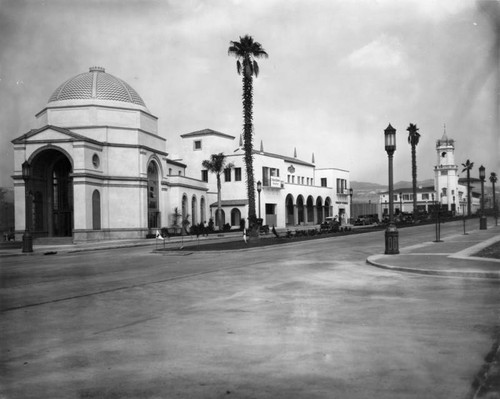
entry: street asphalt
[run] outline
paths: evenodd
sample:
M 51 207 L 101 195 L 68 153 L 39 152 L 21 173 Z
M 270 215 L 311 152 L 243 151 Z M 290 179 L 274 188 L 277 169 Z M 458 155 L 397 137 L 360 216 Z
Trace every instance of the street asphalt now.
M 410 246 L 400 248 L 400 253 L 396 255 L 372 254 L 366 260 L 369 265 L 400 273 L 424 274 L 429 276 L 474 279 L 500 279 L 500 260 L 473 256 L 482 249 L 500 240 L 500 226 L 489 226 L 486 230 L 472 230 L 464 234 L 458 234 L 447 236 L 441 241 L 430 241 Z M 53 244 L 41 245 L 35 243 L 33 253 L 23 254 L 19 248 L 0 248 L 0 257 L 25 256 L 40 256 L 58 253 L 70 253 L 82 251 L 91 251 L 124 247 L 139 246 L 148 246 L 160 249 L 165 246 L 177 246 L 191 242 L 197 238 L 173 238 L 164 241 L 152 239 L 146 240 L 121 240 L 101 242 L 72 244 Z M 475 393 L 472 397 L 500 398 L 500 350 L 497 342 L 488 356 L 487 363 L 480 374 L 475 377 Z M 199 238 L 204 241 L 215 240 L 241 240 L 241 233 L 229 233 Z
M 474 254 L 500 240 L 500 227 L 492 225 L 485 230 L 472 230 L 462 234 L 447 236 L 445 240 L 423 242 L 416 245 L 400 248 L 400 253 L 396 255 L 376 254 L 370 255 L 367 259 L 367 263 L 376 267 L 402 272 L 441 276 L 500 279 L 500 259 L 477 257 Z M 149 246 L 159 249 L 171 247 L 179 248 L 184 245 L 191 245 L 198 240 L 202 243 L 221 241 L 233 241 L 242 239 L 240 232 L 228 232 L 230 233 L 214 234 L 197 238 L 193 236 L 181 237 L 173 237 L 165 240 L 155 239 L 122 240 L 87 242 L 72 244 L 56 244 L 52 243 L 42 244 L 33 244 L 33 253 L 22 253 L 21 248 L 12 248 L 0 247 L 0 257 L 48 255 L 58 253 L 70 253 L 139 246 Z M 263 239 L 273 239 L 270 235 Z M 279 233 L 283 234 L 284 229 Z

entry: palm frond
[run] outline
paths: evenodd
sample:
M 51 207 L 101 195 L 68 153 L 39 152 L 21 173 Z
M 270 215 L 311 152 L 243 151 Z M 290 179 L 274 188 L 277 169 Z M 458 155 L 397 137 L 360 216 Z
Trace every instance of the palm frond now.
M 253 74 L 256 76 L 254 77 L 258 77 L 259 72 L 259 68 L 258 64 L 254 59 L 253 64 Z

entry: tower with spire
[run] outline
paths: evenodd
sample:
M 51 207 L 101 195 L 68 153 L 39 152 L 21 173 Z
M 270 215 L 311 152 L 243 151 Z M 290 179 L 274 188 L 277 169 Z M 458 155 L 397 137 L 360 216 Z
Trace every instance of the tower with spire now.
M 454 154 L 455 147 L 453 139 L 448 138 L 445 124 L 443 135 L 436 143 L 437 162 L 434 169 L 435 173 L 434 183 L 436 194 L 435 201 L 437 201 L 449 211 L 455 211 L 460 209 L 459 204 L 458 167 L 455 163 Z

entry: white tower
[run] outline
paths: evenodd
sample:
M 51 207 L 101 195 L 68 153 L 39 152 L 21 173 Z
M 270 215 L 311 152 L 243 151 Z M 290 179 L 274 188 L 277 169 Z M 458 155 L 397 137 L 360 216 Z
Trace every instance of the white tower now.
M 442 138 L 437 140 L 436 145 L 437 159 L 437 163 L 435 167 L 435 187 L 436 195 L 435 200 L 446 206 L 447 210 L 454 211 L 461 209 L 457 205 L 459 204 L 458 183 L 458 167 L 455 163 L 454 156 L 454 140 L 447 137 L 446 130 L 445 126 Z

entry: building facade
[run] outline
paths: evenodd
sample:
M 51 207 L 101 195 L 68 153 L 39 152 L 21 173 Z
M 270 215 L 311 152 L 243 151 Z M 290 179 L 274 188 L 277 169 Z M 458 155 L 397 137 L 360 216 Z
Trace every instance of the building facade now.
M 70 78 L 55 90 L 42 110 L 37 114 L 34 129 L 13 140 L 14 157 L 15 235 L 19 240 L 27 226 L 35 237 L 70 237 L 75 242 L 82 241 L 127 238 L 142 238 L 159 228 L 169 227 L 181 218 L 195 224 L 206 222 L 212 217 L 215 221 L 217 191 L 214 178 L 200 164 L 211 155 L 223 152 L 235 166 L 225 173 L 222 192 L 225 223 L 235 227 L 248 217 L 248 209 L 242 148 L 233 136 L 208 129 L 181 135 L 183 143 L 179 158 L 172 159 L 167 152 L 166 140 L 158 131 L 157 117 L 151 114 L 141 97 L 130 85 L 99 67 L 91 67 L 89 71 Z M 337 169 L 317 169 L 314 164 L 291 157 L 255 151 L 254 156 L 255 179 L 262 182 L 259 211 L 267 224 L 282 227 L 289 225 L 321 223 L 328 215 L 349 213 L 347 190 L 349 183 L 349 172 Z M 23 175 L 23 166 L 29 165 L 30 176 Z
M 455 163 L 455 143 L 453 139 L 449 139 L 445 131 L 442 137 L 436 141 L 436 164 L 434 167 L 434 186 L 430 187 L 419 187 L 417 190 L 417 208 L 418 212 L 432 212 L 433 209 L 438 208 L 442 211 L 446 211 L 458 216 L 466 214 L 467 206 L 467 185 L 463 183 L 463 179 L 459 179 L 458 172 L 459 167 Z M 413 212 L 413 188 L 394 189 L 393 196 L 393 201 L 394 211 L 396 215 L 402 212 Z M 380 209 L 381 217 L 388 214 L 388 210 L 389 196 L 388 192 L 380 193 Z M 472 203 L 471 205 L 473 214 L 479 208 L 480 198 L 477 193 L 472 193 L 471 198 Z
M 345 221 L 349 218 L 349 171 L 335 168 L 316 168 L 314 163 L 301 160 L 295 156 L 291 157 L 264 151 L 261 144 L 261 149 L 253 151 L 254 180 L 261 183 L 261 191 L 255 194 L 257 218 L 263 218 L 263 223 L 271 226 L 282 227 L 300 225 L 313 225 L 323 223 L 328 216 L 336 216 Z M 235 227 L 248 217 L 248 206 L 244 157 L 241 140 L 237 142 L 236 137 L 209 129 L 182 134 L 184 161 L 190 170 L 198 171 L 200 178 L 208 184 L 210 198 L 214 199 L 210 204 L 210 216 L 217 224 L 216 177 L 202 167 L 202 161 L 209 158 L 210 154 L 223 153 L 226 157 L 226 161 L 233 166 L 225 170 L 221 180 L 222 204 L 222 223 Z

